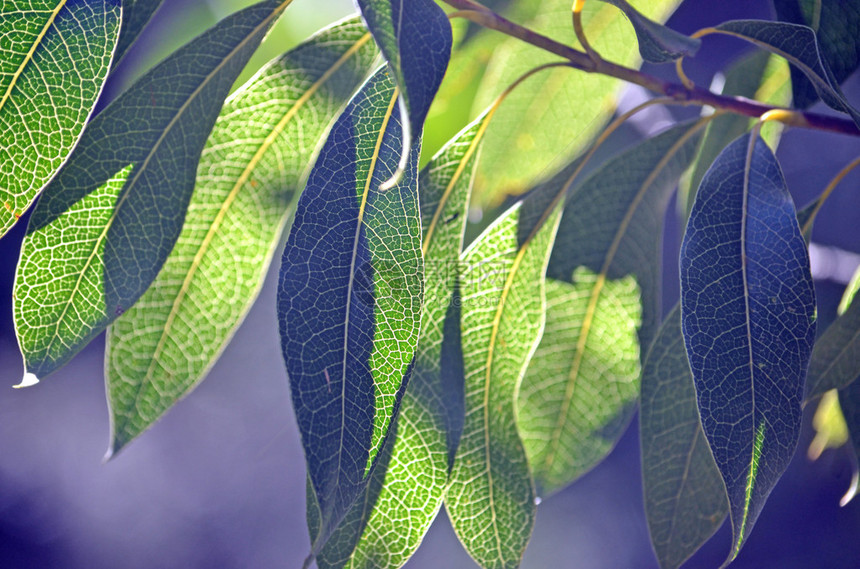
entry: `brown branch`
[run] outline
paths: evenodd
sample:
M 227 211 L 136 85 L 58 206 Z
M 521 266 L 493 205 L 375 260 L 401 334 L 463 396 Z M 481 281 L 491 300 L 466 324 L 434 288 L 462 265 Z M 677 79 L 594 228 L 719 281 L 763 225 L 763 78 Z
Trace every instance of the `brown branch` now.
M 573 67 L 589 73 L 596 73 L 617 78 L 643 87 L 657 94 L 667 96 L 681 102 L 705 105 L 758 119 L 766 112 L 781 108 L 741 97 L 720 95 L 695 85 L 691 87 L 663 80 L 651 75 L 601 59 L 593 60 L 585 53 L 508 20 L 473 0 L 442 0 L 458 10 L 457 16 L 465 18 L 479 25 L 511 36 L 568 60 Z M 790 121 L 790 125 L 860 137 L 860 130 L 852 120 L 830 115 L 795 110 L 791 112 L 797 119 Z

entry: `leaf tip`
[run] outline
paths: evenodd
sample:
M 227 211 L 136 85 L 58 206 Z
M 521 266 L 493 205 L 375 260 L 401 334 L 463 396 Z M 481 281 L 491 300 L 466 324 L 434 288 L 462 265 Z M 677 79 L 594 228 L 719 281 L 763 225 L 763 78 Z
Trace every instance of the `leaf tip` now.
M 844 507 L 850 503 L 857 494 L 858 486 L 858 482 L 860 482 L 860 472 L 858 472 L 856 465 L 855 467 L 850 486 L 845 495 L 841 498 L 839 503 L 840 507 Z
M 34 374 L 26 371 L 20 383 L 12 387 L 17 389 L 29 387 L 33 386 L 39 383 L 39 378 Z

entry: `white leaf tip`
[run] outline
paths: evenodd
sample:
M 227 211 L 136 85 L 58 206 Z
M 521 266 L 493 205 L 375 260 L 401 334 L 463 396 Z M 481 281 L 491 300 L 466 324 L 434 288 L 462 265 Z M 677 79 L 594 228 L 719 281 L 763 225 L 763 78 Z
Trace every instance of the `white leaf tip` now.
M 39 379 L 34 373 L 26 372 L 23 377 L 20 383 L 12 387 L 17 389 L 20 388 L 30 387 L 35 385 L 39 383 Z

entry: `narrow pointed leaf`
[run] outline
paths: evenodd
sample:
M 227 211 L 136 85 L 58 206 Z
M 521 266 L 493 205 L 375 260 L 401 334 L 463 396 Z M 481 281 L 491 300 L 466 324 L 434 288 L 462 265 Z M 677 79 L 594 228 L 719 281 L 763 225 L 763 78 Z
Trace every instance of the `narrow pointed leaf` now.
M 532 77 L 507 96 L 489 128 L 476 179 L 476 198 L 482 203 L 499 204 L 506 194 L 520 194 L 542 179 L 553 175 L 571 162 L 601 129 L 614 111 L 623 82 L 610 77 L 580 72 L 569 68 L 555 68 L 543 71 Z M 589 43 L 606 59 L 622 65 L 636 67 L 640 62 L 635 34 L 619 9 L 602 2 L 586 2 L 582 16 Z M 492 49 L 492 57 L 487 64 L 474 108 L 484 109 L 509 85 L 526 72 L 541 64 L 558 61 L 558 57 L 513 37 Z M 571 0 L 543 0 L 539 2 L 517 2 L 509 19 L 568 45 L 575 45 L 577 40 L 571 25 Z M 678 0 L 638 0 L 633 3 L 644 16 L 654 21 L 664 21 L 679 4 Z
M 673 61 L 684 56 L 694 56 L 697 52 L 701 45 L 701 40 L 689 37 L 651 20 L 644 16 L 625 0 L 601 0 L 617 7 L 627 16 L 635 30 L 638 41 L 640 54 L 644 60 L 653 63 L 664 63 Z
M 734 540 L 728 560 L 734 559 L 748 536 L 766 500 L 791 459 L 798 440 L 804 382 L 815 331 L 815 303 L 806 245 L 799 229 L 794 208 L 777 161 L 764 142 L 746 134 L 727 147 L 704 177 L 691 213 L 681 251 L 681 306 L 684 340 L 696 386 L 698 405 L 703 429 L 727 489 Z
M 816 342 L 810 362 L 806 398 L 811 401 L 831 389 L 842 389 L 860 377 L 860 301 L 855 300 L 855 294 L 860 285 L 860 272 L 858 272 L 846 289 L 840 309 L 840 315 L 825 331 Z
M 680 311 L 677 305 L 667 317 L 650 349 L 643 368 L 640 419 L 640 431 L 645 511 L 653 547 L 661 569 L 676 569 L 708 540 L 722 524 L 728 513 L 728 505 L 724 485 L 700 424 L 693 377 L 688 362 L 681 331 Z
M 809 79 L 822 101 L 833 109 L 849 114 L 860 128 L 860 112 L 847 102 L 822 55 L 815 32 L 807 26 L 777 22 L 754 20 L 738 20 L 723 23 L 713 28 L 717 32 L 735 36 L 751 42 L 760 47 L 785 58 Z
M 419 182 L 425 261 L 425 297 L 415 367 L 399 410 L 395 434 L 388 440 L 386 468 L 377 468 L 365 493 L 354 504 L 341 525 L 317 557 L 317 565 L 322 569 L 348 567 L 352 569 L 396 568 L 402 566 L 416 550 L 440 508 L 449 470 L 449 454 L 455 443 L 450 409 L 463 406 L 450 400 L 452 389 L 443 381 L 443 375 L 451 373 L 452 358 L 446 351 L 446 346 L 459 348 L 459 317 L 451 317 L 456 307 L 452 302 L 475 163 L 487 118 L 482 116 L 446 145 L 421 172 Z
M 122 24 L 116 50 L 114 61 L 114 67 L 119 62 L 144 28 L 160 5 L 162 4 L 164 0 L 122 0 Z
M 369 71 L 377 52 L 370 37 L 357 18 L 329 29 L 269 64 L 226 102 L 200 159 L 196 185 L 180 237 L 153 284 L 138 302 L 111 326 L 106 357 L 107 383 L 113 430 L 111 452 L 115 452 L 147 428 L 202 379 L 218 357 L 258 294 L 294 197 L 298 191 L 319 140 L 335 115 Z
M 860 7 L 856 3 L 839 0 L 774 0 L 777 16 L 779 20 L 791 23 L 807 25 L 816 32 L 823 57 L 831 71 L 836 83 L 841 83 L 855 71 L 860 63 Z M 819 99 L 815 89 L 806 77 L 796 70 L 792 70 L 792 84 L 795 103 L 798 107 L 806 108 Z
M 194 183 L 199 156 L 229 89 L 266 32 L 290 0 L 267 0 L 230 16 L 150 71 L 94 119 L 83 135 L 75 153 L 46 188 L 30 220 L 15 283 L 14 310 L 16 329 L 27 373 L 40 377 L 56 370 L 127 309 L 132 306 L 152 282 L 179 235 Z M 90 194 L 101 192 L 109 179 L 111 185 L 131 166 L 109 216 L 96 215 L 80 204 L 91 201 Z M 91 236 L 86 240 L 77 238 L 77 231 Z
M 94 107 L 108 71 L 119 33 L 121 9 L 119 0 L 4 0 L 0 15 L 0 203 L 0 236 L 5 234 L 35 199 L 37 194 L 62 165 L 75 145 Z
M 416 138 L 420 133 L 428 111 L 446 71 L 453 43 L 451 27 L 446 14 L 433 0 L 355 0 L 364 20 L 390 65 L 403 100 L 404 110 L 403 115 L 411 138 Z
M 423 269 L 417 186 L 417 144 L 413 147 L 406 171 L 397 185 L 384 191 L 379 186 L 391 178 L 399 162 L 403 135 L 397 109 L 397 91 L 384 68 L 367 81 L 334 124 L 300 199 L 283 258 L 278 295 L 278 314 L 283 352 L 309 472 L 320 515 L 319 530 L 314 538 L 312 555 L 317 555 L 355 500 L 363 493 L 387 436 L 411 370 L 417 344 L 422 303 Z
M 518 423 L 539 492 L 548 494 L 559 490 L 587 471 L 610 452 L 632 417 L 639 391 L 640 345 L 648 345 L 655 334 L 659 309 L 659 241 L 653 237 L 662 233 L 663 215 L 676 182 L 693 157 L 701 128 L 685 124 L 642 143 L 606 162 L 568 195 L 548 269 L 546 330 L 524 377 L 518 400 Z M 570 167 L 555 178 L 557 188 L 569 185 Z
M 526 456 L 516 425 L 516 393 L 529 360 L 538 342 L 544 319 L 544 274 L 561 209 L 551 205 L 555 187 L 547 184 L 507 211 L 466 250 L 462 257 L 462 328 L 465 386 L 465 420 L 446 495 L 446 508 L 456 533 L 473 559 L 485 569 L 518 568 L 532 531 L 535 514 L 535 494 Z

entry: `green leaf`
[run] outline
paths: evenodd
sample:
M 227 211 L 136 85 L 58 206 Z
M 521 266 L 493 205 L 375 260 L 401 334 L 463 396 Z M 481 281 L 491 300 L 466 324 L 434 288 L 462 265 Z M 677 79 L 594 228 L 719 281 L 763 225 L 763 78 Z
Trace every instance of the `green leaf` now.
M 45 190 L 29 222 L 15 283 L 14 306 L 16 329 L 25 364 L 25 383 L 30 383 L 60 367 L 138 299 L 154 279 L 178 237 L 193 188 L 199 156 L 229 89 L 272 23 L 290 0 L 266 0 L 227 18 L 150 71 L 95 118 L 85 130 L 76 151 Z M 105 191 L 117 194 L 105 214 Z
M 824 61 L 826 61 L 836 83 L 841 83 L 855 71 L 860 63 L 860 7 L 856 3 L 839 0 L 773 0 L 779 20 L 796 24 L 806 25 L 813 29 L 817 34 Z M 792 84 L 795 102 L 798 107 L 806 108 L 819 99 L 815 89 L 802 73 L 792 70 Z
M 535 516 L 535 494 L 524 449 L 518 433 L 515 417 L 516 393 L 529 360 L 539 340 L 545 316 L 544 275 L 560 212 L 553 199 L 557 192 L 555 186 L 546 184 L 504 213 L 463 253 L 461 260 L 462 329 L 465 385 L 465 420 L 446 495 L 446 508 L 456 533 L 473 559 L 485 569 L 517 568 L 530 538 Z
M 807 400 L 813 400 L 831 389 L 840 389 L 855 381 L 860 375 L 860 301 L 855 301 L 855 294 L 860 286 L 860 271 L 858 271 L 845 291 L 839 310 L 840 315 L 826 330 L 816 342 L 810 359 L 806 396 Z
M 661 569 L 676 569 L 716 532 L 729 512 L 724 485 L 700 424 L 694 384 L 681 333 L 680 309 L 677 305 L 667 317 L 649 351 L 643 367 L 640 419 L 640 432 L 645 510 L 652 544 Z
M 806 246 L 799 229 L 794 207 L 776 159 L 763 141 L 745 134 L 726 148 L 708 172 L 701 185 L 689 219 L 681 251 L 681 311 L 685 344 L 695 382 L 702 427 L 728 491 L 734 543 L 728 560 L 734 559 L 748 536 L 766 500 L 792 458 L 799 434 L 804 381 L 815 332 L 815 302 Z
M 821 397 L 812 420 L 812 426 L 816 433 L 809 447 L 807 455 L 810 460 L 817 460 L 825 450 L 843 446 L 849 439 L 848 428 L 840 406 L 840 396 L 836 389 L 827 392 Z
M 533 76 L 508 95 L 489 128 L 476 180 L 476 197 L 483 203 L 499 203 L 506 194 L 518 194 L 533 186 L 537 179 L 550 177 L 569 163 L 601 129 L 614 110 L 622 82 L 607 76 L 585 73 L 567 68 L 553 68 Z M 586 2 L 582 17 L 589 43 L 605 58 L 621 65 L 637 66 L 639 62 L 636 37 L 625 16 L 614 7 L 601 2 Z M 509 38 L 495 49 L 486 69 L 475 107 L 484 109 L 509 85 L 526 72 L 541 64 L 558 61 L 558 57 L 514 38 Z M 571 25 L 571 0 L 544 0 L 540 2 L 523 2 L 518 5 L 524 17 L 514 12 L 511 19 L 567 45 L 575 45 L 577 41 Z M 656 21 L 663 21 L 678 4 L 678 0 L 641 0 L 634 3 L 644 16 Z
M 449 469 L 449 455 L 455 447 L 454 426 L 456 419 L 450 416 L 451 409 L 463 406 L 450 401 L 452 389 L 443 380 L 453 361 L 445 348 L 459 346 L 459 316 L 451 317 L 456 305 L 453 298 L 474 167 L 487 119 L 485 114 L 462 131 L 435 156 L 421 172 L 419 182 L 425 263 L 425 297 L 415 367 L 401 404 L 395 429 L 386 446 L 386 468 L 376 467 L 364 496 L 358 499 L 317 558 L 319 569 L 348 567 L 352 569 L 396 568 L 402 566 L 416 550 L 440 509 Z
M 121 8 L 119 0 L 4 0 L 0 16 L 0 147 L 0 236 L 4 235 L 30 206 L 38 193 L 58 170 L 75 145 L 94 107 L 108 71 L 119 32 Z
M 162 4 L 163 0 L 122 0 L 122 25 L 114 59 L 114 67 L 122 58 L 144 28 L 160 5 Z
M 860 112 L 850 105 L 839 87 L 821 53 L 815 32 L 807 26 L 777 22 L 756 20 L 738 20 L 723 23 L 711 29 L 716 32 L 738 37 L 785 58 L 802 72 L 811 82 L 822 101 L 833 109 L 849 114 L 860 128 Z
M 106 357 L 108 395 L 112 416 L 112 454 L 138 436 L 203 379 L 237 329 L 258 293 L 280 237 L 291 202 L 301 186 L 316 146 L 334 116 L 367 74 L 377 53 L 369 34 L 356 18 L 324 31 L 271 63 L 227 100 L 201 156 L 196 185 L 179 239 L 155 281 L 142 298 L 110 327 Z
M 428 111 L 445 74 L 450 56 L 453 42 L 451 27 L 445 12 L 432 0 L 356 0 L 362 16 L 390 65 L 403 100 L 402 119 L 408 126 L 409 140 L 419 136 Z
M 631 148 L 598 168 L 586 181 L 569 192 L 548 269 L 546 330 L 523 380 L 518 401 L 518 424 L 540 494 L 550 494 L 564 487 L 600 461 L 612 449 L 632 417 L 639 391 L 640 345 L 648 345 L 657 329 L 659 312 L 660 246 L 654 235 L 661 235 L 663 219 L 670 195 L 693 156 L 701 128 L 686 123 Z M 552 184 L 563 191 L 571 186 L 573 165 L 554 178 Z
M 396 107 L 398 94 L 385 68 L 368 80 L 334 124 L 298 203 L 294 223 L 283 255 L 278 296 L 278 314 L 283 352 L 309 472 L 320 514 L 319 532 L 313 538 L 312 557 L 319 553 L 354 501 L 363 493 L 390 429 L 412 367 L 418 339 L 423 293 L 423 267 L 417 185 L 418 142 L 413 147 L 405 174 L 394 187 L 383 190 L 379 186 L 391 178 L 399 163 L 403 133 Z
M 697 52 L 701 45 L 701 40 L 684 35 L 649 19 L 643 15 L 625 0 L 601 0 L 617 7 L 627 16 L 635 30 L 638 41 L 640 54 L 644 60 L 653 63 L 667 63 L 684 56 L 694 56 Z
M 791 81 L 787 63 L 783 59 L 764 51 L 755 51 L 732 64 L 725 72 L 725 83 L 721 94 L 750 98 L 773 105 L 784 107 L 789 105 Z M 690 174 L 683 178 L 679 191 L 679 207 L 683 214 L 683 222 L 687 219 L 695 196 L 695 192 L 706 172 L 718 155 L 729 143 L 749 130 L 756 120 L 731 113 L 727 113 L 715 118 L 708 124 Z M 773 148 L 777 147 L 782 130 L 782 124 L 777 121 L 768 121 L 763 127 L 762 136 Z

